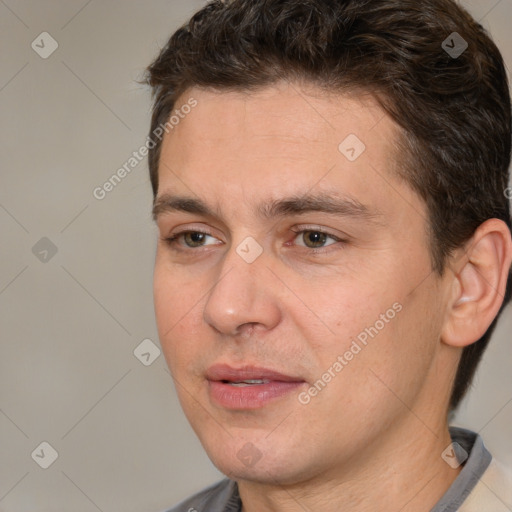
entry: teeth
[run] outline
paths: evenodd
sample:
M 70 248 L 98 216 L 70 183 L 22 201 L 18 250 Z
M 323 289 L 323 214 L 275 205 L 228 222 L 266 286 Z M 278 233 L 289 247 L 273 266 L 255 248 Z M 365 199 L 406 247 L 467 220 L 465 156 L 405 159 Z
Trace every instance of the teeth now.
M 237 382 L 230 382 L 229 384 L 233 386 L 239 387 L 243 387 L 253 385 L 258 385 L 265 384 L 269 382 L 268 380 L 252 379 L 253 380 L 248 380 Z

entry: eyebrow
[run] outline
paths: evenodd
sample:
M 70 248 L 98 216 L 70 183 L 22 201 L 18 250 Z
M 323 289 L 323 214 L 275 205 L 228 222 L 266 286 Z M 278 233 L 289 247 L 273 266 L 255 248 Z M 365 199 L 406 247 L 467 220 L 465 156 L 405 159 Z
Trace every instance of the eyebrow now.
M 259 216 L 265 219 L 273 219 L 293 215 L 301 215 L 312 212 L 318 212 L 371 221 L 378 223 L 378 218 L 383 215 L 377 210 L 372 210 L 354 198 L 322 193 L 322 194 L 287 197 L 276 200 L 271 200 L 257 206 L 256 211 Z M 152 218 L 156 221 L 161 214 L 173 212 L 184 212 L 209 217 L 219 217 L 219 211 L 215 210 L 199 199 L 191 197 L 163 194 L 155 199 L 152 211 Z

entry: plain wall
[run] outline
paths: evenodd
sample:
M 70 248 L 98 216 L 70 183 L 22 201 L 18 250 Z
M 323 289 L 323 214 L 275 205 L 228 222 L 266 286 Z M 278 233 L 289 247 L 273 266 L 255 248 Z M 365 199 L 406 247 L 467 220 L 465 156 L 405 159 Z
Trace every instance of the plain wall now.
M 107 181 L 145 142 L 149 126 L 150 102 L 148 89 L 138 84 L 144 70 L 171 33 L 205 2 L 194 0 L 106 0 L 26 0 L 0 1 L 0 334 L 0 510 L 7 512 L 160 511 L 221 477 L 206 456 L 181 411 L 162 355 L 147 367 L 134 356 L 134 349 L 146 338 L 158 345 L 152 299 L 152 271 L 157 234 L 150 217 L 152 197 L 145 158 L 102 200 L 95 199 L 92 191 Z M 479 371 L 472 391 L 459 413 L 456 422 L 482 433 L 489 449 L 512 467 L 511 308 L 505 313 Z M 493 34 L 510 68 L 512 60 L 512 0 L 477 0 L 465 3 Z M 35 462 L 44 440 L 58 452 L 58 459 L 46 470 Z M 33 40 L 48 51 L 50 40 L 37 37 L 46 31 L 58 42 L 58 49 L 45 60 L 30 46 Z

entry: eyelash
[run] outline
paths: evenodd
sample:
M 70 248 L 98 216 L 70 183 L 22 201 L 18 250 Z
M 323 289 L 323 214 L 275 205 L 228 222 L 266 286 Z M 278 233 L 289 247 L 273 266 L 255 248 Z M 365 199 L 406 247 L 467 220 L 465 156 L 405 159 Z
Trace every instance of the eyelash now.
M 175 251 L 191 251 L 203 248 L 208 246 L 188 247 L 177 248 L 179 238 L 187 234 L 194 234 L 198 233 L 211 236 L 209 232 L 197 230 L 186 230 L 175 234 L 162 240 Z M 338 237 L 324 230 L 312 227 L 304 227 L 300 229 L 290 229 L 295 235 L 294 240 L 299 235 L 308 232 L 319 233 L 333 239 L 336 243 L 346 244 L 347 240 Z M 306 246 L 298 246 L 307 250 L 309 254 L 319 254 L 324 253 L 326 249 L 329 250 L 329 246 L 337 244 L 328 244 L 330 245 L 318 248 L 309 248 Z
M 163 241 L 167 244 L 173 248 L 175 248 L 177 240 L 182 236 L 188 234 L 194 234 L 198 233 L 203 234 L 209 236 L 213 236 L 211 235 L 205 231 L 197 230 L 187 230 L 185 231 L 179 232 L 169 237 L 163 238 Z M 188 247 L 180 250 L 194 250 L 194 248 Z

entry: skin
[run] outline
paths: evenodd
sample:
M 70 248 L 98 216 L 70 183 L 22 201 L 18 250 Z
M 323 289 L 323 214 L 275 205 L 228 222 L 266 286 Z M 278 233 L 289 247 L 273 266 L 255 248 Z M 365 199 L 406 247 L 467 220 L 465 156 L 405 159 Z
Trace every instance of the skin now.
M 450 443 L 446 417 L 450 391 L 462 347 L 478 339 L 497 313 L 512 252 L 509 232 L 500 221 L 489 221 L 464 248 L 456 253 L 442 278 L 431 270 L 426 209 L 419 197 L 395 174 L 398 128 L 368 95 L 327 94 L 312 85 L 281 83 L 253 92 L 216 92 L 194 88 L 184 93 L 177 106 L 194 96 L 199 105 L 163 139 L 157 201 L 167 195 L 187 196 L 207 203 L 213 216 L 161 208 L 155 211 L 159 235 L 154 277 L 155 310 L 161 344 L 186 415 L 212 461 L 221 471 L 238 482 L 245 512 L 310 510 L 339 511 L 430 511 L 460 472 L 444 462 L 440 455 Z M 226 410 L 211 400 L 204 372 L 215 363 L 261 366 L 304 379 L 300 389 L 255 411 Z M 348 198 L 365 206 L 371 215 L 361 217 L 312 211 L 268 219 L 255 210 L 260 204 L 290 196 L 316 195 L 322 193 Z M 354 338 L 398 302 L 402 309 L 306 406 L 298 400 L 299 392 L 306 392 L 349 349 Z M 367 149 L 352 163 L 337 148 L 350 133 L 365 143 Z M 235 250 L 250 235 L 264 251 L 253 263 L 246 263 Z M 165 239 L 184 231 L 208 233 L 197 248 L 183 235 L 170 245 Z M 236 454 L 248 442 L 259 459 L 252 465 L 243 464 Z M 311 246 L 317 236 L 321 240 L 316 254 Z M 320 230 L 330 236 L 312 235 Z

